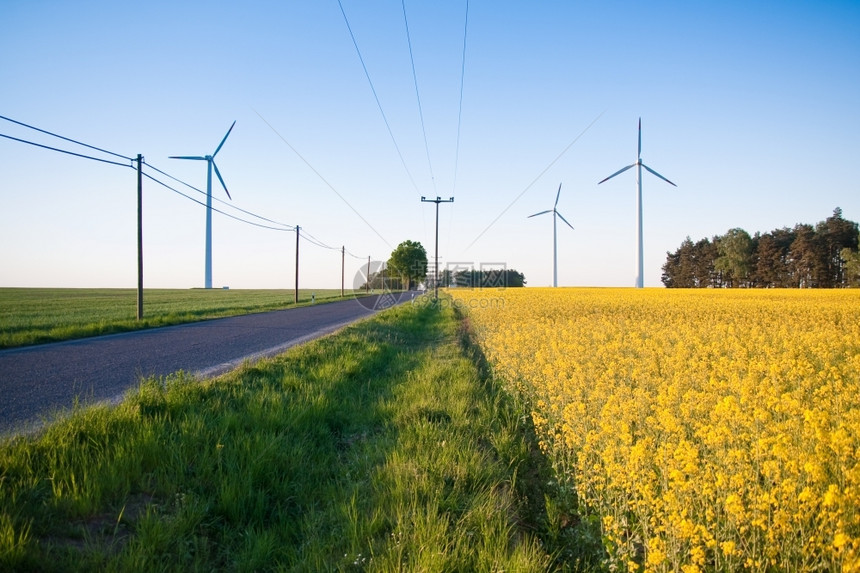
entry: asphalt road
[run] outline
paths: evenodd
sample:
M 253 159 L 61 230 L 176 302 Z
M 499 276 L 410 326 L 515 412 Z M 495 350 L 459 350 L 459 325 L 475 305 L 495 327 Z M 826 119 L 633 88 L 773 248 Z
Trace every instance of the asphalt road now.
M 379 295 L 286 310 L 209 320 L 190 324 L 0 351 L 0 436 L 36 429 L 46 417 L 74 406 L 76 400 L 82 404 L 119 400 L 129 388 L 136 387 L 142 377 L 167 375 L 182 369 L 201 377 L 214 376 L 234 368 L 243 362 L 277 354 L 290 347 L 330 333 L 350 323 L 373 314 L 377 308 L 386 308 L 411 296 L 403 292 L 396 301 L 389 295 Z

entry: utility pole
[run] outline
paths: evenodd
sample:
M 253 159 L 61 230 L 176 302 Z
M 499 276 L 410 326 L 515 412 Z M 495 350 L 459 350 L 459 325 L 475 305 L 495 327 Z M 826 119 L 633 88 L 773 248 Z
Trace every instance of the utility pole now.
M 344 297 L 344 293 L 345 273 L 345 246 L 342 246 L 342 278 L 341 293 L 341 297 Z
M 142 226 L 143 222 L 142 213 L 142 166 L 143 156 L 139 153 L 136 160 L 137 162 L 137 230 L 138 264 L 137 306 L 137 320 L 142 320 L 143 316 L 143 235 Z
M 422 195 L 421 200 L 423 202 L 430 202 L 436 204 L 436 225 L 435 248 L 434 286 L 434 300 L 438 300 L 438 284 L 439 280 L 438 253 L 439 218 L 439 203 L 445 202 L 446 203 L 454 201 L 454 196 L 447 200 L 443 200 L 438 196 L 434 199 L 428 200 Z
M 296 254 L 295 283 L 295 288 L 294 301 L 296 305 L 299 301 L 299 244 L 300 228 L 297 224 L 296 229 Z
M 370 287 L 370 268 L 371 256 L 368 256 L 367 271 L 366 292 L 367 293 L 369 293 Z

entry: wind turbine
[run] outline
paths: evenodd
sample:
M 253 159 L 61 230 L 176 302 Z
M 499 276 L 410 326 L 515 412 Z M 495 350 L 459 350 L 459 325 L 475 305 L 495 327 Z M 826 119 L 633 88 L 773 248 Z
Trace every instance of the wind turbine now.
M 554 206 L 551 210 L 545 210 L 526 217 L 529 218 L 548 213 L 553 213 L 553 239 L 554 243 L 553 250 L 553 287 L 557 287 L 557 224 L 556 217 L 560 217 L 572 230 L 574 228 L 556 209 L 560 196 L 561 186 L 560 182 Z
M 213 168 L 217 176 L 229 199 L 232 199 L 214 160 L 235 125 L 235 120 L 226 134 L 212 155 L 200 156 L 169 156 L 174 159 L 197 160 L 203 160 L 207 161 L 207 191 L 206 214 L 205 257 L 205 269 L 204 286 L 207 290 L 212 288 L 212 174 Z
M 643 276 L 644 272 L 643 253 L 643 220 L 642 197 L 642 169 L 644 167 L 649 172 L 670 184 L 677 187 L 674 183 L 670 181 L 643 163 L 641 159 L 641 116 L 639 122 L 638 147 L 637 161 L 633 164 L 627 166 L 623 168 L 602 180 L 597 184 L 600 184 L 634 167 L 637 167 L 637 200 L 638 222 L 638 272 L 635 284 L 636 288 L 643 288 Z

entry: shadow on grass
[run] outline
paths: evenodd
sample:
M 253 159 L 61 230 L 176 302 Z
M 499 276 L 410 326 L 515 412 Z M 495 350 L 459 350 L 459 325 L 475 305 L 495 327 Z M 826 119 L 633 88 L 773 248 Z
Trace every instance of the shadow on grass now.
M 146 570 L 187 570 L 201 568 L 267 569 L 274 563 L 290 563 L 308 571 L 341 568 L 343 558 L 357 545 L 356 536 L 376 538 L 388 536 L 391 524 L 382 519 L 363 519 L 362 531 L 349 533 L 350 520 L 343 515 L 356 494 L 373 496 L 372 472 L 386 460 L 397 438 L 391 394 L 426 357 L 426 353 L 444 334 L 444 319 L 433 310 L 395 309 L 273 359 L 245 366 L 216 380 L 200 382 L 184 374 L 145 381 L 116 408 L 96 407 L 83 409 L 34 437 L 9 440 L 0 450 L 0 570 L 74 571 L 108 568 Z
M 598 569 L 585 521 L 577 518 L 540 450 L 525 404 L 499 387 L 468 329 L 468 322 L 447 310 L 416 305 L 397 307 L 330 336 L 212 380 L 202 382 L 184 374 L 145 381 L 116 408 L 92 407 L 46 429 L 37 437 L 12 440 L 0 448 L 0 569 L 14 571 L 158 570 L 164 571 L 219 570 L 363 571 L 500 569 L 526 571 Z
M 209 298 L 220 299 L 227 291 L 199 289 L 188 291 L 168 291 L 152 295 L 148 293 L 144 316 L 140 321 L 134 318 L 134 291 L 118 291 L 124 298 L 107 290 L 109 296 L 100 295 L 104 290 L 94 290 L 94 296 L 88 297 L 86 288 L 77 296 L 65 299 L 55 293 L 73 289 L 0 289 L 0 296 L 5 291 L 9 293 L 3 301 L 11 310 L 0 324 L 0 350 L 177 325 L 242 315 L 277 311 L 354 299 L 365 297 L 363 293 L 353 293 L 347 297 L 323 293 L 313 300 L 311 292 L 301 292 L 299 303 L 295 303 L 290 292 L 277 299 L 269 297 L 262 301 L 243 299 L 240 291 L 234 291 L 237 295 L 218 304 Z M 28 292 L 28 298 L 15 298 L 15 292 Z M 39 292 L 42 296 L 37 303 L 32 300 Z
M 520 416 L 518 421 L 526 449 L 517 470 L 516 489 L 522 528 L 537 532 L 552 560 L 552 571 L 603 571 L 608 558 L 603 545 L 599 519 L 594 516 L 584 516 L 579 514 L 577 498 L 572 486 L 556 474 L 551 461 L 538 446 L 540 441 L 530 415 L 531 410 L 528 398 L 502 387 L 502 383 L 493 376 L 491 367 L 477 340 L 468 317 L 458 310 L 459 328 L 459 342 L 464 353 L 475 365 L 488 396 L 497 396 L 501 403 L 498 410 Z

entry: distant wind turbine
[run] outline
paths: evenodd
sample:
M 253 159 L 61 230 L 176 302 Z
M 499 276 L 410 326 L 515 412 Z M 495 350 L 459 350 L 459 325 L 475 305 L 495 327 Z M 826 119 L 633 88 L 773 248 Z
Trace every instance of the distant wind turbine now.
M 554 206 L 552 209 L 539 212 L 529 216 L 526 218 L 529 218 L 549 213 L 553 213 L 553 287 L 557 287 L 557 224 L 556 217 L 560 218 L 573 230 L 573 226 L 557 211 L 557 205 L 559 201 L 561 188 L 561 184 L 560 182 Z
M 644 272 L 643 251 L 643 219 L 642 196 L 642 169 L 644 167 L 649 172 L 670 184 L 677 187 L 674 183 L 670 181 L 643 163 L 641 159 L 641 116 L 639 122 L 638 149 L 637 159 L 636 163 L 627 166 L 623 168 L 602 180 L 597 184 L 600 184 L 634 167 L 637 167 L 637 199 L 638 221 L 638 272 L 635 284 L 636 288 L 643 288 L 644 284 L 643 276 Z
M 212 288 L 212 172 L 213 167 L 217 176 L 229 199 L 232 199 L 224 181 L 214 161 L 214 158 L 220 150 L 235 125 L 235 120 L 226 134 L 212 155 L 200 156 L 169 156 L 174 159 L 197 160 L 203 160 L 207 161 L 207 192 L 206 213 L 205 258 L 205 269 L 204 286 L 207 290 Z

